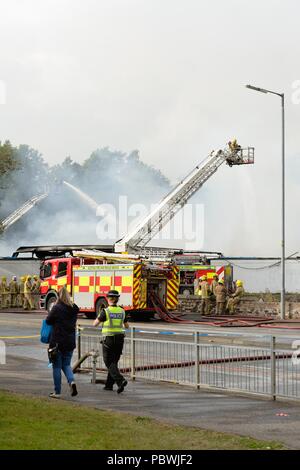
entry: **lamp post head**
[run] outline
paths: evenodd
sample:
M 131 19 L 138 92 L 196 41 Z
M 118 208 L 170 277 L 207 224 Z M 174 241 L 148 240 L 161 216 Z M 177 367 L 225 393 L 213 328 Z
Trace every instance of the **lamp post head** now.
M 268 94 L 268 93 L 273 94 L 279 96 L 284 100 L 284 93 L 280 93 L 273 91 L 258 87 L 253 86 L 248 84 L 249 85 L 245 85 L 246 88 L 263 93 Z
M 260 92 L 264 93 L 268 93 L 268 90 L 261 88 L 253 86 L 248 84 L 247 86 L 246 84 L 246 88 Z

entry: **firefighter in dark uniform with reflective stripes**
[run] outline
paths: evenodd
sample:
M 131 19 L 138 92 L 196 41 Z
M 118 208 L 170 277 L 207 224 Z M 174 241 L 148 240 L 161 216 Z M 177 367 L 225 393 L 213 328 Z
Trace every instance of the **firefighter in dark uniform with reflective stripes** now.
M 103 358 L 105 365 L 108 369 L 108 373 L 104 390 L 113 390 L 114 383 L 117 383 L 118 388 L 117 393 L 123 392 L 127 382 L 118 369 L 118 363 L 123 350 L 125 333 L 124 328 L 128 328 L 128 324 L 126 314 L 123 308 L 117 306 L 120 295 L 118 291 L 114 290 L 110 290 L 107 295 L 108 307 L 102 310 L 97 318 L 92 325 L 97 326 L 102 322 L 103 346 Z

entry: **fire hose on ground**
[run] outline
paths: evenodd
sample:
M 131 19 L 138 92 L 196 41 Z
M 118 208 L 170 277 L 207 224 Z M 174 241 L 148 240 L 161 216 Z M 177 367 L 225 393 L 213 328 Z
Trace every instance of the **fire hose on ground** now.
M 292 326 L 287 324 L 287 320 L 278 321 L 272 318 L 264 318 L 259 320 L 257 317 L 241 317 L 233 318 L 232 316 L 229 318 L 225 316 L 219 317 L 210 317 L 210 321 L 204 320 L 187 320 L 180 318 L 183 314 L 176 315 L 168 311 L 158 296 L 153 292 L 150 293 L 150 298 L 156 313 L 159 317 L 162 320 L 169 323 L 194 324 L 200 325 L 223 327 L 260 327 L 273 328 L 296 329 L 300 329 L 300 323 L 293 321 L 293 324 L 297 324 L 299 326 Z

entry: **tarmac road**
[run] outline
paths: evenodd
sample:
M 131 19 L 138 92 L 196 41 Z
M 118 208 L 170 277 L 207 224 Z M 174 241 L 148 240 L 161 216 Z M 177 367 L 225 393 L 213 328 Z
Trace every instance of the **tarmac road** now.
M 69 398 L 66 384 L 63 391 L 65 400 L 73 400 L 77 403 L 101 409 L 112 409 L 131 413 L 137 415 L 148 416 L 174 423 L 249 436 L 261 439 L 282 441 L 289 448 L 300 449 L 299 421 L 300 417 L 300 403 L 285 403 L 263 399 L 244 397 L 193 389 L 164 383 L 159 383 L 140 381 L 130 382 L 122 395 L 104 392 L 101 384 L 94 385 L 90 383 L 91 376 L 86 374 L 78 374 L 76 378 L 80 395 L 74 399 Z M 0 313 L 0 338 L 5 341 L 7 353 L 6 365 L 0 365 L 0 389 L 46 397 L 53 387 L 51 370 L 47 366 L 46 347 L 39 342 L 39 330 L 44 313 Z M 86 325 L 91 325 L 91 321 L 83 319 L 79 322 Z M 299 335 L 298 331 L 289 331 L 288 336 Z M 286 331 L 276 330 L 276 334 L 288 335 Z M 177 330 L 182 325 L 172 325 L 172 329 Z M 171 326 L 159 324 L 167 331 Z M 145 327 L 145 323 L 135 325 L 140 328 Z M 227 330 L 236 331 L 236 329 L 222 329 L 222 334 Z M 280 412 L 289 416 L 276 416 Z M 188 325 L 188 330 L 193 330 L 193 326 Z M 255 329 L 249 328 L 252 334 Z M 211 327 L 208 331 L 215 331 Z

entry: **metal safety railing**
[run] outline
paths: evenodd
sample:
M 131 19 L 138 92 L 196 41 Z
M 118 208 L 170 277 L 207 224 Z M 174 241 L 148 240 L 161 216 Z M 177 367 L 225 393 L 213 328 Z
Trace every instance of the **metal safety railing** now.
M 300 356 L 294 348 L 297 340 L 300 346 L 300 337 L 243 333 L 218 332 L 210 330 L 199 330 L 195 331 L 187 330 L 168 330 L 161 328 L 131 327 L 126 336 L 123 353 L 119 365 L 121 371 L 134 379 L 142 379 L 152 381 L 162 381 L 202 388 L 245 393 L 266 396 L 273 398 L 279 397 L 300 400 Z M 85 354 L 87 359 L 80 367 L 96 372 L 106 371 L 102 356 L 101 345 L 101 331 L 97 329 L 79 327 L 78 334 L 78 361 Z

